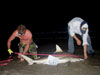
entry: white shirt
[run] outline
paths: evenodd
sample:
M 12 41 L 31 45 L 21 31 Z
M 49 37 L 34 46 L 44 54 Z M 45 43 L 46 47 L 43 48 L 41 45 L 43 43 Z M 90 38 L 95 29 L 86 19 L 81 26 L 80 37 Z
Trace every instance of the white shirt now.
M 82 36 L 81 29 L 80 31 L 80 26 L 81 24 L 84 20 L 78 17 L 73 18 L 70 22 L 69 20 L 68 26 L 69 30 L 69 33 L 72 37 L 76 34 L 78 34 Z M 87 39 L 88 35 L 88 30 L 87 28 L 85 35 L 84 33 L 82 38 L 83 42 L 83 45 L 88 45 Z

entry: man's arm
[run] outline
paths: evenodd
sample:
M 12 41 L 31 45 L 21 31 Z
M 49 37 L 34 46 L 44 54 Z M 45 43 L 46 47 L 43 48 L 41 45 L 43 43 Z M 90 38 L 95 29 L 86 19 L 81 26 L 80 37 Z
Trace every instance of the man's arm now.
M 85 45 L 83 46 L 84 54 L 84 59 L 87 59 L 88 58 L 87 53 L 87 45 Z
M 81 41 L 79 40 L 75 34 L 74 33 L 73 38 L 76 40 L 77 44 L 77 45 L 81 45 Z
M 29 47 L 29 43 L 26 44 L 28 45 L 26 45 L 23 53 L 26 53 L 27 52 Z
M 84 55 L 84 59 L 87 59 L 88 58 L 87 51 L 87 45 L 89 45 L 87 40 L 88 34 L 88 28 L 85 34 L 83 34 L 83 45 Z
M 29 32 L 28 37 L 28 41 L 25 48 L 23 53 L 26 53 L 28 51 L 30 44 L 32 40 L 32 34 L 33 33 Z
M 83 46 L 84 54 L 84 59 L 87 59 L 88 58 L 87 53 L 87 45 L 85 45 Z M 81 45 L 81 41 L 75 36 L 77 35 L 75 35 L 73 36 L 76 41 L 78 45 Z
M 11 47 L 11 42 L 16 36 L 17 31 L 14 31 L 13 33 L 9 38 L 7 42 L 7 46 L 9 50 Z

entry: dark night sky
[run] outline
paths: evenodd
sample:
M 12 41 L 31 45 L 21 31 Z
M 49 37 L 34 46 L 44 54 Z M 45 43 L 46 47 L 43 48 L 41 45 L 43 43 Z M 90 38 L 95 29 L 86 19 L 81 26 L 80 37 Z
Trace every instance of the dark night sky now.
M 95 8 L 91 10 L 88 6 L 87 10 L 86 8 L 83 8 L 77 7 L 73 8 L 72 6 L 72 8 L 68 6 L 64 5 L 66 6 L 55 6 L 57 5 L 53 6 L 51 4 L 51 6 L 47 4 L 42 6 L 43 5 L 38 6 L 38 5 L 35 6 L 31 4 L 29 6 L 24 4 L 24 5 L 23 7 L 20 3 L 20 5 L 14 5 L 13 3 L 14 7 L 12 6 L 5 6 L 7 7 L 1 6 L 4 8 L 1 8 L 0 20 L 1 24 L 0 31 L 1 36 L 0 38 L 1 38 L 0 42 L 1 40 L 0 46 L 0 50 L 5 49 L 3 50 L 7 50 L 6 43 L 8 39 L 12 32 L 16 29 L 19 24 L 23 24 L 27 26 L 26 27 L 32 31 L 32 33 L 36 35 L 36 33 L 46 32 L 43 34 L 50 32 L 63 32 L 67 31 L 67 23 L 74 17 L 80 17 L 87 21 L 89 25 L 90 30 L 91 34 L 90 32 L 91 37 L 93 37 L 93 42 L 94 42 L 96 47 L 94 48 L 100 49 L 97 44 L 99 39 L 100 39 L 100 34 L 96 34 L 99 32 L 99 18 L 100 16 L 98 10 L 97 10 L 98 8 L 95 9 Z M 16 7 L 19 6 L 18 8 Z M 66 35 L 65 33 L 64 35 Z M 36 38 L 38 38 L 37 36 Z

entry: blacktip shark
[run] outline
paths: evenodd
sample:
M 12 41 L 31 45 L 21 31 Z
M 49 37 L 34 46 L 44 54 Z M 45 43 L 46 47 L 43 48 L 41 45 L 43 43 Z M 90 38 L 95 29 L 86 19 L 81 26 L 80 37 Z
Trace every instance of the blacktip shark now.
M 49 55 L 46 57 L 34 60 L 31 58 L 25 55 L 20 54 L 28 63 L 28 65 L 31 65 L 35 63 L 36 64 L 42 64 L 53 65 L 57 65 L 63 63 L 71 62 L 75 62 L 84 61 L 84 59 L 77 57 L 79 58 L 68 56 L 63 56 L 63 53 L 62 56 L 57 56 Z M 57 45 L 56 44 L 56 49 L 55 53 L 59 53 L 63 52 L 61 48 Z

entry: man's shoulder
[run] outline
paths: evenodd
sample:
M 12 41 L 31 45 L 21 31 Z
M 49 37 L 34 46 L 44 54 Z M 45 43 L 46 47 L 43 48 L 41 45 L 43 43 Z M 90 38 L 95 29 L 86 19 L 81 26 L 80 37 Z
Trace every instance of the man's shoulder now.
M 26 31 L 27 32 L 31 32 L 28 28 Z
M 12 33 L 17 34 L 18 32 L 18 30 L 17 29 Z
M 27 34 L 31 34 L 32 36 L 32 32 L 28 29 L 26 30 Z
M 78 20 L 76 21 L 80 20 L 79 21 L 84 19 L 80 18 L 82 17 L 75 17 L 71 20 Z
M 84 20 L 82 18 L 78 17 L 74 17 L 70 22 L 69 20 L 69 24 L 76 22 L 82 22 Z

